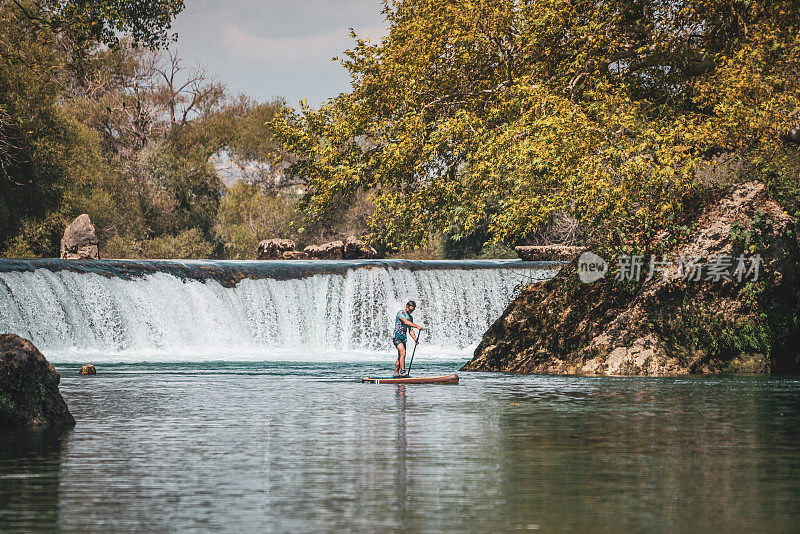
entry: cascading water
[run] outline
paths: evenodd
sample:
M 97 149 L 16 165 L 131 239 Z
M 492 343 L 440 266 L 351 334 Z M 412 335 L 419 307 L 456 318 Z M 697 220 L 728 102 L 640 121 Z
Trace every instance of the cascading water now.
M 418 302 L 415 321 L 427 327 L 423 340 L 429 358 L 463 357 L 477 343 L 485 329 L 501 314 L 519 284 L 551 277 L 557 266 L 495 260 L 464 262 L 407 261 L 307 262 L 191 262 L 106 260 L 93 262 L 71 262 L 56 260 L 0 260 L 0 332 L 13 332 L 30 339 L 53 361 L 81 361 L 91 354 L 95 361 L 131 361 L 285 359 L 308 361 L 329 359 L 382 357 L 393 348 L 390 339 L 395 314 L 411 298 Z

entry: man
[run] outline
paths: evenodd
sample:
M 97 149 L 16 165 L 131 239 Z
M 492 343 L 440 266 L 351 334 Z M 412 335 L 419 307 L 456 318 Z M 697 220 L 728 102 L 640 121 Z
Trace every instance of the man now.
M 406 332 L 410 332 L 411 336 L 414 340 L 416 345 L 418 345 L 418 337 L 414 334 L 413 328 L 417 328 L 421 334 L 423 327 L 413 323 L 413 318 L 411 314 L 416 308 L 416 303 L 412 300 L 407 303 L 404 309 L 397 313 L 393 339 L 393 342 L 397 349 L 398 353 L 398 358 L 396 362 L 394 373 L 394 378 L 406 376 L 405 367 L 405 362 L 407 338 Z

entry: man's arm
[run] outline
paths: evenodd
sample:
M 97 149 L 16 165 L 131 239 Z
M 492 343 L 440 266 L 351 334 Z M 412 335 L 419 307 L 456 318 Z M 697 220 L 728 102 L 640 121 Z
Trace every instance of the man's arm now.
M 416 324 L 404 318 L 400 318 L 401 322 L 410 327 L 416 328 L 420 330 L 421 332 L 423 329 L 423 327 Z
M 423 327 L 415 324 L 404 318 L 400 318 L 401 322 L 410 327 L 409 332 L 411 336 L 414 340 L 417 345 L 418 343 L 418 337 L 414 332 L 413 328 L 417 328 L 420 333 L 423 329 Z
M 418 334 L 415 334 L 413 330 L 414 329 L 409 329 L 409 333 L 417 345 L 418 343 Z

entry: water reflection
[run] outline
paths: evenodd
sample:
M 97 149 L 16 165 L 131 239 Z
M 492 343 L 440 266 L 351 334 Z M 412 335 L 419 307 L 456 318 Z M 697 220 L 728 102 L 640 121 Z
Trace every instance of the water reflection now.
M 0 533 L 15 530 L 25 531 L 38 530 L 55 531 L 59 529 L 60 467 L 69 431 L 4 430 L 0 444 Z
M 396 428 L 397 435 L 396 440 L 396 460 L 397 468 L 395 492 L 397 498 L 396 503 L 401 524 L 407 513 L 407 502 L 409 479 L 406 465 L 408 448 L 407 439 L 406 412 L 407 397 L 406 396 L 406 386 L 400 383 L 396 388 L 397 419 Z
M 522 525 L 539 517 L 543 529 L 569 531 L 630 530 L 763 531 L 766 525 L 788 527 L 788 518 L 800 514 L 797 491 L 800 480 L 800 458 L 796 444 L 800 441 L 800 398 L 795 387 L 777 393 L 773 379 L 743 379 L 590 380 L 586 391 L 562 391 L 558 400 L 550 393 L 533 391 L 529 388 L 508 387 L 506 393 L 520 408 L 499 411 L 504 462 L 503 477 L 513 524 Z M 554 412 L 565 411 L 561 417 L 553 417 Z
M 32 435 L 0 440 L 0 531 L 183 531 L 504 531 L 535 529 L 552 532 L 689 531 L 793 531 L 800 520 L 800 384 L 792 378 L 617 379 L 466 374 L 458 386 L 370 385 L 331 377 L 370 375 L 375 369 L 276 364 L 258 374 L 244 364 L 212 363 L 176 371 L 155 365 L 109 371 L 88 381 L 63 372 L 62 389 L 78 422 L 67 442 Z M 425 368 L 419 373 L 444 375 L 444 364 Z

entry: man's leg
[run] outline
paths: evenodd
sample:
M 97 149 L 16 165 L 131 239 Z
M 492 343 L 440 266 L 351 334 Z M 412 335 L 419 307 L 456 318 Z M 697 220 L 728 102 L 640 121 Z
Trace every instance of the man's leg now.
M 398 358 L 396 362 L 395 370 L 394 374 L 397 375 L 401 373 L 401 370 L 404 371 L 405 348 L 405 343 L 401 343 L 397 345 L 398 354 Z

